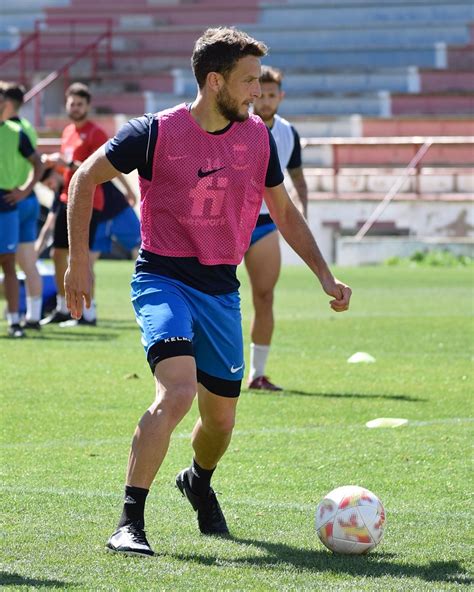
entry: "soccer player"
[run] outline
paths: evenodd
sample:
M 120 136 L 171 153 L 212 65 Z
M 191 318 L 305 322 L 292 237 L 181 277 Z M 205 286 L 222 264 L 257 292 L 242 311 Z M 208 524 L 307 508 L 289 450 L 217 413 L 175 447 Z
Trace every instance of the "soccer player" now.
M 16 259 L 20 267 L 25 272 L 26 300 L 26 315 L 24 327 L 29 329 L 39 330 L 42 307 L 42 279 L 37 267 L 37 256 L 34 246 L 37 235 L 38 220 L 40 207 L 36 194 L 32 191 L 30 195 L 18 203 L 19 227 L 19 243 L 16 255 Z M 9 83 L 4 86 L 5 106 L 3 118 L 17 123 L 28 137 L 32 146 L 36 151 L 37 141 L 37 132 L 28 120 L 20 116 L 20 110 L 23 104 L 25 91 L 24 87 L 16 83 Z M 24 159 L 21 186 L 28 180 L 32 169 L 31 163 Z
M 4 91 L 5 84 L 0 82 L 0 232 L 0 262 L 4 275 L 4 285 L 7 307 L 8 336 L 15 338 L 21 338 L 25 336 L 23 329 L 20 325 L 19 310 L 19 283 L 16 275 L 15 256 L 19 239 L 19 218 L 18 203 L 30 195 L 36 182 L 42 175 L 43 167 L 39 156 L 34 149 L 28 137 L 15 122 L 3 121 L 3 115 L 6 103 Z M 24 177 L 25 161 L 33 166 L 33 177 L 24 189 L 19 188 L 25 181 Z
M 251 325 L 250 364 L 248 388 L 258 390 L 281 391 L 281 387 L 272 383 L 265 374 L 265 367 L 269 353 L 274 326 L 273 303 L 275 286 L 279 276 L 281 265 L 281 258 L 277 228 L 270 215 L 267 205 L 264 201 L 251 240 L 250 247 L 245 256 L 244 260 L 251 284 L 254 312 Z M 270 130 L 277 146 L 281 169 L 287 169 L 296 192 L 293 201 L 303 216 L 307 217 L 307 188 L 302 167 L 300 137 L 294 127 L 276 113 L 285 94 L 281 87 L 283 77 L 279 70 L 266 66 L 262 66 L 262 74 L 260 78 L 261 94 L 254 102 L 254 113 L 259 116 Z
M 112 241 L 113 239 L 126 251 L 130 252 L 134 260 L 138 255 L 138 249 L 141 243 L 140 224 L 138 217 L 133 208 L 136 203 L 136 198 L 128 184 L 126 196 L 113 182 L 108 182 L 103 185 L 104 193 L 104 207 L 96 230 L 94 242 L 91 252 L 92 258 L 94 262 L 99 258 L 102 253 L 110 253 L 112 249 Z M 124 176 L 120 174 L 119 179 L 123 184 Z
M 155 399 L 141 419 L 134 434 L 128 465 L 123 510 L 117 528 L 106 545 L 112 551 L 130 554 L 154 555 L 144 532 L 144 505 L 151 485 L 165 457 L 172 432 L 191 407 L 197 391 L 200 416 L 191 435 L 194 454 L 191 466 L 177 474 L 176 485 L 196 512 L 200 531 L 208 535 L 225 535 L 230 531 L 210 482 L 215 469 L 230 443 L 244 370 L 240 306 L 236 268 L 246 253 L 264 195 L 271 214 L 282 234 L 313 271 L 332 300 L 330 304 L 336 312 L 348 309 L 351 290 L 331 274 L 303 217 L 291 201 L 285 189 L 274 140 L 260 117 L 248 114 L 250 105 L 260 94 L 260 58 L 266 54 L 266 45 L 233 28 L 208 29 L 196 42 L 191 60 L 198 87 L 196 101 L 129 121 L 117 135 L 80 167 L 72 182 L 68 212 L 71 254 L 65 278 L 67 304 L 74 319 L 79 317 L 92 296 L 87 243 L 87 229 L 94 186 L 137 167 L 140 176 L 142 245 L 132 280 L 132 300 L 147 358 L 155 380 Z
M 48 156 L 45 162 L 47 168 L 54 165 L 62 170 L 64 183 L 59 205 L 56 213 L 53 244 L 53 258 L 56 282 L 58 292 L 56 309 L 47 317 L 41 320 L 41 325 L 46 325 L 50 323 L 64 323 L 60 326 L 73 326 L 78 324 L 95 326 L 97 322 L 95 302 L 92 298 L 88 307 L 84 311 L 84 315 L 79 321 L 72 319 L 66 306 L 64 288 L 64 276 L 67 266 L 69 247 L 66 216 L 69 186 L 73 175 L 81 163 L 105 143 L 108 138 L 104 130 L 89 119 L 89 114 L 91 103 L 91 94 L 87 86 L 81 83 L 73 83 L 66 91 L 66 111 L 71 123 L 64 128 L 62 135 L 60 153 L 55 153 Z M 89 226 L 89 245 L 92 249 L 96 229 L 104 206 L 103 187 L 99 186 L 95 189 L 92 213 Z
M 111 253 L 113 238 L 125 250 L 130 251 L 134 259 L 136 259 L 141 241 L 140 228 L 140 222 L 133 208 L 137 200 L 129 184 L 124 194 L 113 182 L 107 182 L 103 185 L 104 197 L 104 208 L 100 214 L 94 237 L 94 242 L 90 252 L 92 266 L 102 253 Z M 45 250 L 50 243 L 54 229 L 57 211 L 60 203 L 60 196 L 63 190 L 63 178 L 52 168 L 47 168 L 40 181 L 54 193 L 54 198 L 48 215 L 42 227 L 35 245 L 38 256 Z M 123 183 L 124 177 L 120 174 L 119 179 Z

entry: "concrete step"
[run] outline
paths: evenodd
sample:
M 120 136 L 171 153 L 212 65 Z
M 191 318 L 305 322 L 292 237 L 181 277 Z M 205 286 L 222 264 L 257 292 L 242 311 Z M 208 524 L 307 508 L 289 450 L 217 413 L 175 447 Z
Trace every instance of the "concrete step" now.
M 361 121 L 361 128 L 358 134 L 353 135 L 382 137 L 381 136 L 461 136 L 465 135 L 474 136 L 474 118 L 467 116 L 424 116 L 394 116 L 390 119 L 374 118 L 363 118 Z
M 293 4 L 290 9 L 288 5 L 274 6 L 264 6 L 259 19 L 259 23 L 285 26 L 289 28 L 296 26 L 317 26 L 330 25 L 336 22 L 342 25 L 353 25 L 377 23 L 385 24 L 389 27 L 392 21 L 403 21 L 409 24 L 433 20 L 446 23 L 463 21 L 467 23 L 473 19 L 472 3 L 454 1 L 447 3 L 414 4 L 410 2 L 398 5 L 380 3 L 369 5 L 347 6 L 342 9 L 338 6 L 305 5 Z
M 295 47 L 286 51 L 274 49 L 265 61 L 284 70 L 290 62 L 293 68 L 311 70 L 316 65 L 318 69 L 363 68 L 369 65 L 371 69 L 395 67 L 399 68 L 413 66 L 432 68 L 440 67 L 445 64 L 445 48 L 437 49 L 434 45 L 423 47 L 383 48 L 376 48 L 366 49 L 345 47 L 338 49 L 333 49 L 326 51 L 312 50 L 308 51 Z
M 297 115 L 343 115 L 348 116 L 355 113 L 366 115 L 378 116 L 384 113 L 386 98 L 385 94 L 380 94 L 338 95 L 303 95 L 287 96 L 280 108 L 280 112 L 283 117 L 289 117 Z M 146 111 L 158 111 L 180 102 L 193 102 L 195 94 L 177 96 L 173 94 L 163 93 L 146 92 Z
M 418 87 L 418 82 L 410 82 L 410 78 L 418 78 L 417 68 L 394 68 L 392 69 L 368 70 L 355 69 L 335 71 L 328 71 L 296 72 L 286 70 L 283 82 L 283 87 L 287 93 L 295 94 L 302 93 L 356 93 L 377 91 L 382 90 L 402 92 L 409 92 L 413 86 Z M 174 69 L 172 73 L 174 77 L 174 87 L 176 94 L 191 94 L 195 91 L 196 83 L 192 71 L 188 68 L 185 69 Z M 266 62 L 271 63 L 270 57 Z
M 428 93 L 413 95 L 397 94 L 391 95 L 391 112 L 395 115 L 470 115 L 474 112 L 474 92 L 466 92 L 462 93 Z
M 370 24 L 342 25 L 337 22 L 325 26 L 302 23 L 292 28 L 258 24 L 240 24 L 243 29 L 252 36 L 263 41 L 272 48 L 283 49 L 297 45 L 303 49 L 338 48 L 342 46 L 368 48 L 374 46 L 378 47 L 421 46 L 443 41 L 453 44 L 462 44 L 470 42 L 471 30 L 465 21 L 442 23 L 436 20 L 429 20 L 421 23 L 393 22 L 388 25 L 382 23 Z M 137 45 L 151 49 L 165 49 L 175 47 L 177 43 L 186 43 L 192 46 L 195 40 L 202 33 L 202 26 L 157 24 L 152 22 L 138 21 L 133 25 L 122 18 L 114 31 L 115 38 L 120 40 L 120 44 Z
M 285 4 L 291 9 L 294 5 L 303 6 L 310 6 L 314 8 L 334 8 L 336 7 L 340 10 L 347 8 L 353 8 L 355 7 L 364 8 L 369 6 L 380 7 L 380 0 L 285 0 Z M 423 6 L 432 7 L 438 5 L 445 5 L 447 0 L 384 0 L 383 6 L 389 8 L 396 6 L 405 6 L 408 4 L 411 6 Z M 471 0 L 456 0 L 457 5 L 473 6 Z M 264 1 L 261 6 L 266 6 Z
M 412 22 L 400 21 L 387 24 L 383 23 L 371 24 L 363 23 L 342 25 L 338 20 L 327 26 L 302 22 L 294 27 L 276 28 L 272 27 L 265 28 L 259 25 L 246 25 L 244 30 L 254 37 L 266 43 L 272 50 L 288 50 L 296 46 L 300 49 L 311 50 L 323 49 L 328 50 L 344 47 L 354 48 L 387 47 L 393 48 L 406 47 L 420 47 L 434 44 L 443 41 L 450 44 L 464 44 L 470 41 L 470 29 L 464 20 L 444 23 L 432 18 L 423 22 Z

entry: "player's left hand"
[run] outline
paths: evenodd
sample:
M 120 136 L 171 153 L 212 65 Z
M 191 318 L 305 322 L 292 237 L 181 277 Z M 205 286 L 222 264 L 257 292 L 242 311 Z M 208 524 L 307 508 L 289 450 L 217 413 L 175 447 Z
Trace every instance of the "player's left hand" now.
M 350 287 L 343 283 L 333 276 L 331 275 L 320 280 L 324 290 L 329 296 L 333 296 L 335 300 L 331 300 L 329 304 L 335 312 L 342 312 L 348 310 L 352 293 Z
M 27 195 L 25 192 L 17 188 L 15 188 L 8 193 L 3 195 L 3 199 L 11 206 L 13 206 L 24 199 Z
M 65 274 L 64 279 L 66 302 L 67 307 L 69 310 L 73 319 L 79 320 L 83 313 L 83 306 L 85 302 L 86 308 L 90 308 L 91 304 L 92 273 L 88 262 L 72 264 L 70 263 Z

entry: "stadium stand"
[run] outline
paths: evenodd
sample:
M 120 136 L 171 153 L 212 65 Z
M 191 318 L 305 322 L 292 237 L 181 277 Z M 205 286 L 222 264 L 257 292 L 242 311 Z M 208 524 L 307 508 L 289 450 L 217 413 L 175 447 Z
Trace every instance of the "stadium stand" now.
M 284 86 L 287 94 L 279 112 L 292 120 L 302 137 L 327 139 L 307 142 L 304 154 L 313 199 L 380 199 L 423 143 L 423 137 L 433 137 L 433 143 L 414 175 L 407 177 L 399 192 L 406 199 L 472 199 L 473 188 L 474 12 L 472 0 L 388 0 L 382 3 L 376 0 L 241 0 L 237 5 L 215 0 L 21 0 L 3 0 L 0 15 L 0 64 L 3 78 L 20 76 L 30 87 L 89 46 L 82 57 L 69 66 L 63 76 L 48 86 L 31 117 L 39 117 L 49 136 L 59 133 L 66 120 L 57 116 L 61 111 L 64 85 L 74 78 L 91 84 L 97 120 L 111 135 L 126 118 L 194 98 L 195 84 L 188 61 L 194 41 L 206 26 L 234 24 L 267 43 L 271 50 L 266 62 L 285 70 Z M 54 140 L 43 141 L 43 150 L 55 150 Z M 459 137 L 450 145 L 445 137 Z
M 24 0 L 31 9 L 26 17 L 24 7 L 13 0 L 3 0 L 2 47 L 6 45 L 6 28 L 16 26 L 16 36 L 10 37 L 10 45 L 19 42 L 18 31 L 33 32 L 35 20 L 42 19 L 39 43 L 31 45 L 40 56 L 38 69 L 46 74 L 70 57 L 72 49 L 90 44 L 109 20 L 113 31 L 112 37 L 113 67 L 105 67 L 101 60 L 93 76 L 99 111 L 122 112 L 128 100 L 128 114 L 136 114 L 145 109 L 154 110 L 174 102 L 176 97 L 189 98 L 194 94 L 194 83 L 189 66 L 189 56 L 193 42 L 205 26 L 233 23 L 265 41 L 271 48 L 270 62 L 285 69 L 288 99 L 282 107 L 282 114 L 290 116 L 304 115 L 341 116 L 356 113 L 367 116 L 471 114 L 473 105 L 472 42 L 474 13 L 471 0 L 457 0 L 447 3 L 436 0 L 391 0 L 382 4 L 368 0 L 300 1 L 273 1 L 243 0 L 236 6 L 214 0 L 176 1 L 140 0 Z M 91 78 L 89 59 L 83 59 L 70 71 L 76 77 Z M 31 73 L 24 77 L 31 83 Z

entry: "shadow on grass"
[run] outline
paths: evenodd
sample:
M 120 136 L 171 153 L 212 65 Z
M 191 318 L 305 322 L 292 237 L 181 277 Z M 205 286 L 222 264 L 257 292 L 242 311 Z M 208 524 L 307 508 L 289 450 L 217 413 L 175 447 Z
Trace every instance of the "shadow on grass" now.
M 431 582 L 455 583 L 462 585 L 471 585 L 474 581 L 462 567 L 458 561 L 433 561 L 426 565 L 418 565 L 407 563 L 398 563 L 394 561 L 395 555 L 381 552 L 367 555 L 352 556 L 334 555 L 325 551 L 302 549 L 283 544 L 273 543 L 267 541 L 237 538 L 230 536 L 230 540 L 239 544 L 256 546 L 266 551 L 267 556 L 243 557 L 221 561 L 223 565 L 229 563 L 236 567 L 247 565 L 265 568 L 278 568 L 284 566 L 310 572 L 318 573 L 325 572 L 344 573 L 350 576 L 372 577 L 416 578 Z M 196 554 L 191 552 L 187 554 L 172 555 L 181 560 L 194 562 L 212 566 L 216 566 L 216 557 Z
M 100 341 L 111 341 L 118 338 L 118 334 L 116 332 L 104 331 L 93 328 L 82 330 L 75 327 L 70 328 L 47 330 L 43 330 L 34 334 L 30 333 L 27 334 L 26 340 L 45 341 L 63 341 L 67 342 L 82 341 L 87 341 L 91 342 Z M 4 336 L 5 339 L 12 340 L 8 336 Z M 4 339 L 1 335 L 0 339 Z
M 276 394 L 280 396 L 287 396 L 289 395 L 328 398 L 344 398 L 367 399 L 380 399 L 401 401 L 410 402 L 425 402 L 427 399 L 402 395 L 379 394 L 357 393 L 330 393 L 312 392 L 297 390 L 289 390 L 286 389 L 282 392 Z M 264 393 L 266 395 L 271 394 L 275 396 L 275 393 Z M 246 389 L 250 392 L 257 392 L 250 390 Z
M 21 586 L 37 588 L 40 587 L 47 587 L 64 588 L 75 587 L 75 584 L 73 584 L 57 580 L 42 579 L 36 578 L 25 577 L 15 573 L 0 572 L 0 586 L 5 586 L 9 585 L 14 586 Z
M 107 320 L 100 320 L 100 328 L 112 329 L 122 331 L 136 331 L 139 335 L 139 328 L 135 320 L 126 320 L 111 319 Z

